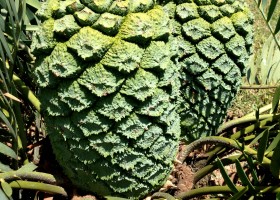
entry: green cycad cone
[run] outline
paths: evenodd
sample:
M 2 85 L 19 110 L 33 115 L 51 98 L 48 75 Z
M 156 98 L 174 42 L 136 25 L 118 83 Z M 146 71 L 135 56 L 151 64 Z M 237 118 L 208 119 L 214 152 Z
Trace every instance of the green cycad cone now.
M 192 0 L 164 1 L 142 0 L 138 1 L 128 0 L 50 0 L 44 3 L 38 15 L 43 21 L 39 31 L 33 36 L 32 51 L 37 57 L 35 73 L 47 129 L 57 159 L 72 182 L 81 188 L 102 195 L 119 196 L 138 199 L 163 185 L 172 169 L 180 138 L 197 138 L 214 132 L 222 121 L 227 109 L 239 88 L 241 76 L 244 72 L 252 41 L 252 18 L 243 1 L 217 0 Z

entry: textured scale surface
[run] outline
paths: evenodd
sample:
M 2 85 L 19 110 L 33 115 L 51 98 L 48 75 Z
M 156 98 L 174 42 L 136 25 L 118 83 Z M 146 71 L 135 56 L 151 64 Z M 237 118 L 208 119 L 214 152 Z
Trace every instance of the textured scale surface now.
M 39 93 L 47 129 L 57 159 L 70 179 L 81 188 L 102 195 L 113 195 L 138 199 L 163 185 L 172 169 L 180 138 L 191 139 L 213 134 L 222 121 L 229 106 L 239 88 L 241 76 L 244 72 L 252 41 L 252 17 L 243 0 L 179 0 L 175 1 L 133 0 L 47 0 L 37 14 L 43 21 L 40 28 L 34 36 L 31 48 L 36 57 L 35 75 L 40 90 Z

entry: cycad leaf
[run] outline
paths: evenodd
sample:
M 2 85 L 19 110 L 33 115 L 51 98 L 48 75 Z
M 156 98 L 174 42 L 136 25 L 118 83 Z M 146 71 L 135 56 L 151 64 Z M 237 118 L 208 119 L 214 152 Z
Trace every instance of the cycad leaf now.
M 22 101 L 10 93 L 4 93 L 4 97 L 5 96 L 15 101 L 20 102 Z
M 5 27 L 5 22 L 3 18 L 4 17 L 0 17 L 0 30 L 4 31 Z
M 252 54 L 249 59 L 249 68 L 247 72 L 247 80 L 248 80 L 250 84 L 258 83 L 259 82 L 258 79 L 258 69 L 255 64 L 255 59 L 253 58 L 255 58 L 254 54 Z M 261 60 L 259 59 L 261 58 L 257 59 L 257 60 Z
M 1 180 L 1 184 L 2 190 L 3 190 L 7 197 L 11 197 L 12 195 L 12 189 L 10 185 L 5 181 L 3 179 Z
M 258 185 L 259 183 L 257 171 L 253 160 L 252 157 L 245 154 L 242 155 L 246 158 L 250 171 L 251 171 L 251 174 L 254 181 L 254 185 Z
M 269 22 L 273 14 L 277 4 L 278 0 L 272 0 L 268 10 L 267 19 L 268 23 Z
M 276 200 L 280 200 L 280 191 L 278 194 L 277 192 L 276 199 Z
M 17 159 L 17 156 L 15 152 L 11 148 L 4 144 L 0 142 L 0 153 L 1 153 L 12 158 Z
M 254 0 L 258 2 L 257 3 L 258 7 L 260 7 L 261 1 L 262 0 Z
M 37 167 L 34 163 L 28 163 L 24 165 L 19 169 L 16 171 L 23 172 L 30 172 L 34 171 Z
M 0 1 L 0 6 L 1 4 L 2 8 L 6 9 L 7 6 L 5 1 Z
M 9 121 L 5 115 L 2 111 L 1 109 L 0 111 L 0 119 L 3 123 L 4 121 L 4 123 L 7 127 L 9 131 L 9 133 L 11 133 L 12 134 L 14 138 L 16 138 L 16 134 L 14 129 Z
M 20 1 L 17 15 L 18 15 L 19 21 L 18 21 L 20 26 L 21 26 L 21 22 L 23 21 L 26 11 L 26 5 L 25 0 L 21 0 L 23 1 Z M 21 31 L 19 28 L 18 32 L 19 30 L 18 34 L 20 34 L 20 30 Z
M 2 30 L 0 30 L 0 45 L 2 44 L 3 49 L 4 47 L 4 51 L 11 62 L 13 62 L 13 58 L 7 42 L 4 36 L 4 32 L 3 34 Z M 5 62 L 5 60 L 1 60 L 4 62 Z
M 6 0 L 8 8 L 9 13 L 11 17 L 14 17 L 16 22 L 20 21 L 19 20 L 18 18 L 17 11 L 15 1 Z
M 274 152 L 271 159 L 270 172 L 271 170 L 272 175 L 278 179 L 280 178 L 279 176 L 280 166 L 280 153 L 279 155 L 280 147 L 280 141 L 279 141 L 275 149 L 274 148 Z
M 280 87 L 278 87 L 275 92 L 275 93 L 273 97 L 271 112 L 271 113 L 275 114 L 277 111 L 279 103 L 280 97 Z
M 257 154 L 257 160 L 258 158 L 259 163 L 262 163 L 263 159 L 267 144 L 268 141 L 269 131 L 267 128 L 263 133 L 263 135 L 260 140 L 258 149 Z
M 225 170 L 224 166 L 220 160 L 221 159 L 217 158 L 217 164 L 219 168 L 223 178 L 224 178 L 224 180 L 227 185 L 234 193 L 238 193 L 238 189 L 236 188 L 234 183 L 233 183 Z
M 43 183 L 39 182 L 28 181 L 16 180 L 18 181 L 13 181 L 8 184 L 13 188 L 27 189 L 32 190 L 38 190 L 42 192 L 57 194 L 60 194 L 64 196 L 68 196 L 67 195 L 66 191 L 62 187 L 50 184 Z
M 30 21 L 33 21 L 31 20 L 36 19 L 37 24 L 38 24 L 37 17 L 36 17 L 34 12 L 28 7 L 26 8 L 25 25 L 27 26 L 31 24 Z M 35 24 L 34 26 L 36 26 Z
M 129 200 L 125 198 L 116 197 L 110 196 L 105 196 L 105 199 L 108 200 Z
M 243 169 L 243 168 L 240 163 L 238 159 L 236 160 L 235 161 L 236 167 L 238 175 L 241 181 L 244 186 L 248 186 L 249 190 L 254 191 L 255 191 L 255 189 L 251 182 L 250 181 L 248 177 Z
M 0 173 L 3 172 L 12 171 L 12 170 L 9 165 L 6 165 L 0 162 Z M 0 197 L 0 199 L 1 199 L 1 198 Z
M 274 32 L 275 35 L 279 32 L 280 28 L 280 16 L 279 18 L 276 25 Z
M 230 198 L 227 200 L 237 200 L 241 198 L 248 190 L 248 187 L 247 186 L 245 187 L 240 191 Z
M 267 6 L 267 0 L 261 0 L 261 8 L 264 12 Z
M 278 82 L 280 79 L 280 73 L 275 72 L 280 69 L 280 52 L 276 43 L 272 35 L 271 34 L 264 44 L 261 50 L 262 51 L 261 58 L 260 66 L 261 74 L 260 72 L 261 82 L 264 84 L 269 84 Z
M 37 0 L 26 0 L 26 3 L 31 6 L 37 9 L 39 9 L 41 7 L 41 3 Z
M 253 146 L 254 144 L 258 143 L 261 138 L 262 138 L 265 131 L 262 132 L 255 137 L 250 143 L 249 146 Z
M 266 154 L 267 154 L 274 150 L 279 142 L 280 140 L 280 134 L 277 134 L 274 138 L 273 140 L 267 149 L 265 153 Z
M 5 195 L 4 191 L 0 188 L 0 199 L 3 200 L 9 200 L 9 198 Z

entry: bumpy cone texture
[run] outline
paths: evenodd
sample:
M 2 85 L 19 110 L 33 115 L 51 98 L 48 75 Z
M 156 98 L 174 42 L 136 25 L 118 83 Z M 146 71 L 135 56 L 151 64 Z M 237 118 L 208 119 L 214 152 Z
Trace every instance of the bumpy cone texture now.
M 142 0 L 138 1 L 128 0 L 50 0 L 44 3 L 38 14 L 43 22 L 38 32 L 33 36 L 32 51 L 37 56 L 35 74 L 40 91 L 39 95 L 48 133 L 57 159 L 70 179 L 81 188 L 102 195 L 113 195 L 138 199 L 163 185 L 172 169 L 183 127 L 183 138 L 196 138 L 213 133 L 222 121 L 227 108 L 237 92 L 250 50 L 252 42 L 252 18 L 243 1 L 223 0 L 192 0 L 164 1 Z
M 188 140 L 198 139 L 198 138 L 215 134 L 219 126 L 223 121 L 226 115 L 227 110 L 238 91 L 241 81 L 241 76 L 245 75 L 246 69 L 250 55 L 252 51 L 253 35 L 253 17 L 246 3 L 242 0 L 178 0 L 176 7 L 173 2 L 166 5 L 174 14 L 170 24 L 173 24 L 173 34 L 176 38 L 177 44 L 175 48 L 180 51 L 176 62 L 182 70 L 181 75 L 181 85 L 182 103 L 179 112 L 181 117 L 182 137 Z

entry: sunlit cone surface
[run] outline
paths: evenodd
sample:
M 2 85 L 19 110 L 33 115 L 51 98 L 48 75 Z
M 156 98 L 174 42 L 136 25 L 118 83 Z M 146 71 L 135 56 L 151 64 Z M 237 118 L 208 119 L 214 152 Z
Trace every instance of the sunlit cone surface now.
M 252 17 L 243 1 L 219 0 L 158 1 L 148 0 L 133 1 L 109 0 L 50 0 L 44 3 L 38 14 L 43 23 L 33 38 L 32 51 L 37 56 L 35 74 L 39 89 L 39 95 L 48 133 L 57 159 L 70 179 L 81 188 L 102 195 L 112 195 L 138 199 L 163 185 L 172 169 L 181 134 L 183 138 L 197 138 L 214 132 L 222 121 L 226 111 L 237 91 L 247 62 L 252 40 Z

